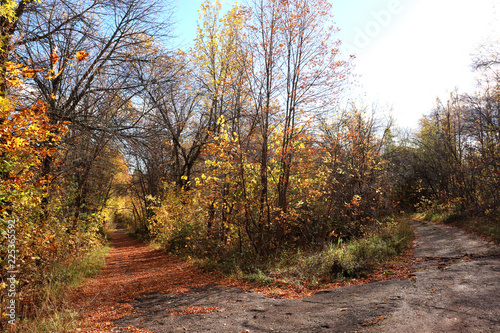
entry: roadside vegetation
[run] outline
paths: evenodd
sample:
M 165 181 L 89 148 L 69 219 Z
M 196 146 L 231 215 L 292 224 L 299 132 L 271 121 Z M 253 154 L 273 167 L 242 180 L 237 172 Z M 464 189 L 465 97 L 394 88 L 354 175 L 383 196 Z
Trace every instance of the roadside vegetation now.
M 76 287 L 98 274 L 104 266 L 105 262 L 105 256 L 109 251 L 109 247 L 104 245 L 100 245 L 80 256 L 70 258 L 63 261 L 56 261 L 52 263 L 50 268 L 40 272 L 41 276 L 36 276 L 29 289 L 22 292 L 22 298 L 20 298 L 26 306 L 22 311 L 24 317 L 18 321 L 16 328 L 18 332 L 37 333 L 67 332 L 75 329 L 80 313 L 74 310 L 69 297 Z M 35 281 L 43 281 L 43 285 L 37 285 Z
M 448 209 L 438 206 L 427 210 L 428 211 L 413 214 L 414 218 L 440 223 L 449 224 L 463 229 L 467 231 L 480 236 L 498 244 L 500 244 L 500 223 L 498 217 L 489 215 L 492 213 L 488 212 L 480 214 L 467 213 L 461 212 L 457 213 L 455 209 Z
M 336 243 L 329 243 L 324 245 L 321 250 L 313 248 L 282 250 L 277 257 L 269 257 L 257 262 L 251 258 L 244 258 L 235 254 L 220 259 L 204 258 L 200 259 L 188 258 L 199 266 L 210 270 L 221 271 L 234 278 L 254 283 L 268 285 L 283 285 L 292 287 L 300 290 L 304 288 L 313 289 L 320 288 L 333 282 L 347 282 L 352 279 L 369 277 L 371 273 L 385 264 L 389 267 L 393 264 L 403 262 L 405 252 L 410 248 L 414 235 L 408 223 L 404 221 L 386 223 L 379 229 L 361 238 L 351 240 L 345 243 L 339 238 Z M 388 270 L 387 274 L 391 274 Z

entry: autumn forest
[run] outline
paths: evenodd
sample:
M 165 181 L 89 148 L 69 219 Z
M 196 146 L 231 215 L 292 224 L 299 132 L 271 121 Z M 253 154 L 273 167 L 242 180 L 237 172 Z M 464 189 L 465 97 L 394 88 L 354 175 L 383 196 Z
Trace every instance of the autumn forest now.
M 46 303 L 44 288 L 55 277 L 54 269 L 78 261 L 105 245 L 110 228 L 123 228 L 142 241 L 207 269 L 254 282 L 269 282 L 279 263 L 290 284 L 319 284 L 325 280 L 348 279 L 367 275 L 380 264 L 403 254 L 411 246 L 412 234 L 402 215 L 453 223 L 500 241 L 500 45 L 485 46 L 470 60 L 481 81 L 475 94 L 455 92 L 445 101 L 437 101 L 434 110 L 424 110 L 417 131 L 403 130 L 376 107 L 347 99 L 355 55 L 343 54 L 332 18 L 336 10 L 328 0 L 249 0 L 224 12 L 219 1 L 205 1 L 199 11 L 198 30 L 190 49 L 176 48 L 172 3 L 158 0 L 44 0 L 1 1 L 0 16 L 0 190 L 1 314 L 10 302 L 8 272 L 16 272 L 17 318 L 37 317 L 37 306 Z

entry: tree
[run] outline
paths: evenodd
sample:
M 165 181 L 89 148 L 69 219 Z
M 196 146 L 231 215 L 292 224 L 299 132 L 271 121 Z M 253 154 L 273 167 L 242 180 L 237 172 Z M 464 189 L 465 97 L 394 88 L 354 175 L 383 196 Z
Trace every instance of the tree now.
M 500 184 L 500 144 L 499 99 L 498 52 L 491 49 L 474 59 L 474 67 L 481 75 L 478 93 L 472 95 L 453 93 L 446 103 L 437 102 L 436 108 L 429 114 L 422 118 L 420 129 L 415 138 L 411 156 L 413 174 L 409 179 L 412 186 L 417 188 L 412 195 L 413 198 L 420 197 L 418 204 L 427 208 L 437 206 L 441 209 L 446 209 L 456 214 L 474 213 L 493 216 L 500 201 L 498 189 Z
M 148 111 L 141 124 L 150 132 L 145 132 L 135 179 L 147 179 L 150 172 L 163 175 L 168 182 L 161 194 L 165 209 L 157 207 L 153 210 L 159 213 L 150 219 L 152 228 L 167 226 L 174 244 L 188 230 L 196 230 L 196 241 L 190 238 L 189 244 L 207 244 L 221 251 L 237 246 L 240 252 L 245 251 L 243 244 L 249 244 L 255 253 L 266 255 L 288 243 L 306 242 L 314 237 L 316 220 L 306 209 L 320 192 L 320 177 L 305 166 L 309 163 L 322 164 L 314 158 L 319 154 L 314 116 L 332 111 L 348 72 L 349 59 L 341 59 L 338 49 L 339 43 L 335 38 L 336 29 L 329 27 L 331 6 L 324 0 L 290 1 L 256 0 L 251 3 L 252 8 L 236 6 L 221 17 L 221 3 L 205 1 L 202 5 L 195 44 L 188 54 L 180 52 L 159 58 L 158 65 L 143 69 L 144 77 L 155 78 L 146 88 L 141 98 Z M 174 227 L 186 219 L 176 217 L 175 212 L 166 210 L 178 209 L 178 202 L 167 196 L 177 193 L 187 211 L 196 214 L 185 227 Z M 147 166 L 160 162 L 167 164 L 162 168 L 163 172 Z M 200 218 L 199 210 L 190 205 L 204 208 L 203 223 L 193 221 Z M 179 190 L 170 190 L 173 181 Z
M 325 112 L 333 106 L 347 74 L 348 63 L 340 58 L 338 47 L 340 43 L 335 37 L 336 29 L 327 25 L 331 16 L 331 6 L 327 1 L 317 0 L 299 0 L 295 1 L 254 1 L 254 24 L 250 27 L 254 34 L 253 54 L 254 72 L 253 92 L 255 100 L 256 114 L 261 117 L 262 154 L 261 159 L 261 181 L 262 185 L 261 204 L 262 210 L 268 203 L 267 174 L 269 122 L 274 115 L 276 121 L 282 125 L 283 133 L 279 153 L 280 174 L 277 186 L 278 205 L 284 217 L 286 216 L 288 199 L 287 194 L 294 153 L 292 149 L 301 129 L 303 119 L 313 117 L 315 113 Z M 281 220 L 276 229 L 278 239 L 282 237 L 283 231 L 281 226 L 285 221 Z M 270 223 L 270 215 L 267 213 L 267 223 Z
M 260 201 L 258 223 L 258 232 L 259 248 L 264 248 L 266 245 L 265 235 L 271 226 L 271 213 L 269 195 L 268 165 L 269 157 L 269 140 L 272 118 L 276 111 L 275 105 L 273 105 L 277 90 L 276 86 L 277 72 L 280 65 L 279 61 L 280 57 L 280 48 L 278 38 L 278 30 L 279 20 L 278 3 L 274 1 L 253 1 L 253 20 L 250 24 L 249 28 L 251 36 L 249 40 L 254 42 L 250 44 L 252 62 L 253 66 L 252 70 L 253 74 L 251 86 L 255 117 L 256 117 L 260 132 L 260 193 Z
M 24 64 L 39 69 L 47 68 L 47 73 L 35 71 L 28 80 L 30 93 L 22 96 L 27 103 L 40 99 L 48 105 L 48 117 L 53 124 L 59 121 L 70 122 L 70 134 L 64 141 L 68 149 L 78 150 L 82 153 L 73 161 L 65 161 L 64 175 L 76 180 L 77 187 L 82 185 L 81 194 L 87 193 L 85 188 L 90 182 L 92 164 L 101 153 L 120 136 L 129 134 L 140 116 L 132 105 L 146 84 L 136 69 L 154 60 L 152 50 L 155 46 L 155 39 L 160 40 L 168 34 L 170 21 L 159 19 L 158 14 L 168 7 L 168 2 L 135 0 L 115 1 L 89 0 L 76 3 L 63 0 L 51 0 L 40 4 L 29 6 L 21 20 L 14 38 L 16 44 L 15 57 Z M 54 164 L 51 157 L 46 156 L 42 176 L 50 174 Z M 74 203 L 76 216 L 87 198 L 77 196 Z M 48 192 L 42 204 L 46 205 L 50 197 Z M 54 145 L 49 138 L 45 144 L 49 146 Z M 76 154 L 66 154 L 67 158 Z
M 373 113 L 369 115 L 366 108 L 360 108 L 352 103 L 349 109 L 344 110 L 336 119 L 324 124 L 321 129 L 323 133 L 323 139 L 321 143 L 324 150 L 323 161 L 323 171 L 327 179 L 322 184 L 322 196 L 321 200 L 325 205 L 320 214 L 331 232 L 344 238 L 358 237 L 364 233 L 377 219 L 390 213 L 391 209 L 388 200 L 390 189 L 384 181 L 384 175 L 387 170 L 387 161 L 384 157 L 383 148 L 388 138 L 391 122 L 382 126 Z
M 7 63 L 10 59 L 10 55 L 12 47 L 14 34 L 17 32 L 19 21 L 25 13 L 27 8 L 30 4 L 35 2 L 38 3 L 42 1 L 38 0 L 23 0 L 17 1 L 10 0 L 12 1 L 4 1 L 1 3 L 0 28 L 0 71 L 1 75 L 0 80 L 0 96 L 6 97 L 8 87 L 9 87 L 8 81 L 6 76 L 8 72 Z

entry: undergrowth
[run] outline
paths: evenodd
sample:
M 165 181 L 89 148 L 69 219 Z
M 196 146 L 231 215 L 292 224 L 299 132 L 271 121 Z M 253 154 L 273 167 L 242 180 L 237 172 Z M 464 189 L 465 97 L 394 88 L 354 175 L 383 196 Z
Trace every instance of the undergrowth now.
M 105 265 L 105 256 L 110 251 L 110 246 L 101 246 L 78 258 L 73 258 L 69 260 L 54 262 L 50 269 L 44 272 L 41 280 L 45 281 L 44 285 L 33 286 L 31 290 L 24 296 L 23 303 L 28 304 L 36 304 L 36 307 L 30 307 L 29 313 L 17 321 L 15 329 L 8 332 L 39 333 L 66 332 L 75 328 L 76 320 L 79 314 L 73 310 L 69 298 L 71 290 L 82 283 L 87 279 L 97 275 Z
M 482 236 L 500 245 L 500 209 L 498 208 L 481 211 L 463 211 L 460 206 L 456 205 L 443 206 L 441 205 L 435 205 L 419 213 L 414 214 L 413 217 L 429 221 L 448 224 L 461 228 L 465 230 Z
M 402 253 L 409 248 L 414 237 L 413 232 L 408 222 L 401 221 L 388 223 L 362 238 L 345 242 L 341 240 L 325 245 L 323 249 L 319 251 L 311 249 L 299 249 L 280 252 L 278 256 L 266 258 L 251 258 L 247 254 L 232 255 L 225 258 L 216 260 L 205 258 L 189 259 L 203 268 L 210 270 L 217 270 L 244 280 L 265 285 L 276 283 L 291 285 L 298 288 L 306 287 L 313 288 L 328 282 L 339 281 L 366 276 L 383 263 L 396 259 Z

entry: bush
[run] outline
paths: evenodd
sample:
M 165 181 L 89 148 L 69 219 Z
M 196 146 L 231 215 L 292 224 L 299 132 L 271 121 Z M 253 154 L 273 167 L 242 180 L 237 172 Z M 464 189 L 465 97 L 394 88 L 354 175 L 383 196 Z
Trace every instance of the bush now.
M 32 283 L 33 285 L 25 297 L 29 304 L 35 304 L 36 306 L 26 310 L 21 317 L 22 319 L 17 321 L 15 332 L 65 332 L 74 329 L 79 314 L 71 309 L 69 302 L 68 296 L 73 288 L 81 284 L 84 280 L 97 275 L 105 265 L 105 257 L 110 249 L 108 246 L 100 246 L 82 255 L 76 255 L 67 260 L 63 261 L 59 260 L 52 263 L 47 269 L 40 273 L 38 279 L 44 281 L 43 285 Z
M 177 254 L 203 254 L 207 246 L 206 229 L 204 224 L 206 212 L 202 208 L 197 202 L 196 198 L 183 191 L 177 191 L 171 188 L 167 188 L 167 193 L 166 198 L 159 207 L 155 207 L 154 214 L 147 222 L 150 237 L 164 249 L 169 252 Z
M 409 247 L 410 243 L 413 238 L 413 233 L 410 226 L 407 222 L 402 222 L 396 225 L 392 224 L 387 226 L 375 234 L 365 238 L 352 241 L 343 248 L 337 260 L 336 267 L 340 267 L 343 271 L 339 272 L 332 269 L 333 274 L 341 273 L 346 277 L 357 277 L 362 276 L 374 269 L 377 265 L 392 259 Z
M 296 252 L 294 260 L 287 258 L 287 264 L 274 269 L 270 275 L 277 279 L 299 286 L 306 284 L 315 286 L 324 282 L 338 279 L 353 278 L 364 276 L 381 264 L 395 258 L 409 247 L 414 236 L 410 225 L 406 222 L 390 223 L 368 236 L 345 243 L 340 240 L 336 243 L 329 243 L 322 251 L 304 254 L 300 251 Z
M 391 260 L 408 248 L 413 238 L 413 232 L 410 226 L 407 222 L 402 222 L 397 224 L 391 224 L 383 228 L 378 232 L 370 236 L 352 241 L 346 244 L 339 242 L 336 244 L 331 244 L 322 251 L 305 258 L 300 261 L 296 267 L 296 275 L 311 281 L 318 281 L 341 278 L 351 278 L 365 275 L 382 263 Z

